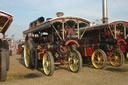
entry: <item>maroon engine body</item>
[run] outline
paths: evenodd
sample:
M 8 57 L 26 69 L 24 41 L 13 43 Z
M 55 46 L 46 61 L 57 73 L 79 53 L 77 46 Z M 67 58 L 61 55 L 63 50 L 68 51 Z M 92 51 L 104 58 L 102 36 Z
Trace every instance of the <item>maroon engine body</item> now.
M 128 50 L 128 22 L 126 21 L 115 21 L 110 23 L 110 28 L 111 28 L 115 38 L 117 40 L 117 44 L 118 44 L 120 49 L 125 55 L 126 61 L 128 58 L 128 52 L 127 54 Z
M 69 16 L 62 16 L 51 19 L 44 21 L 44 18 L 38 18 L 38 19 L 31 23 L 28 30 L 24 31 L 25 38 L 24 53 L 25 66 L 29 68 L 42 68 L 45 74 L 48 75 L 48 76 L 53 74 L 54 72 L 54 66 L 63 65 L 69 65 L 70 70 L 73 72 L 78 72 L 82 65 L 82 60 L 81 55 L 77 49 L 74 48 L 80 47 L 79 46 L 80 32 L 80 28 L 82 27 L 86 27 L 90 25 L 90 22 L 84 19 L 79 17 Z M 40 23 L 39 19 L 41 19 L 42 22 Z M 56 13 L 59 14 L 61 13 Z M 48 58 L 50 59 L 47 59 Z
M 100 25 L 92 26 L 84 28 L 83 29 L 82 27 L 80 32 L 84 33 L 82 34 L 81 35 L 80 45 L 79 52 L 80 50 L 82 57 L 83 55 L 83 58 L 91 60 L 90 62 L 92 62 L 93 66 L 96 68 L 103 68 L 106 64 L 107 61 L 109 61 L 112 65 L 117 67 L 122 65 L 124 62 L 124 57 L 123 52 L 119 49 L 117 37 L 115 37 L 120 35 L 116 34 L 113 33 L 115 33 L 113 29 L 112 30 L 111 25 L 114 23 L 107 23 L 109 24 L 104 24 Z

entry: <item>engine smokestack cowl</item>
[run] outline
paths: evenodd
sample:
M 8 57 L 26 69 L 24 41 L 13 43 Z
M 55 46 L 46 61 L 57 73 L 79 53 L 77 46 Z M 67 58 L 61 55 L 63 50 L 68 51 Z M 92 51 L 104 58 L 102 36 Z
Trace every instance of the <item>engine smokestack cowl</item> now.
M 107 0 L 102 0 L 102 5 L 103 9 L 102 7 L 103 11 L 103 23 L 108 23 L 108 19 L 107 10 Z
M 60 17 L 64 15 L 64 13 L 62 12 L 58 12 L 56 13 L 57 17 Z

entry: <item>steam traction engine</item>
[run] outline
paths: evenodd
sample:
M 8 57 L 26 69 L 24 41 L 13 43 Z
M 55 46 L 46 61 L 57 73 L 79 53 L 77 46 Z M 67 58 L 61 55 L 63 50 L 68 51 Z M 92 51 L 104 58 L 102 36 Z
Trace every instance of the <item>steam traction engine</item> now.
M 110 29 L 112 30 L 114 37 L 117 41 L 117 45 L 118 44 L 120 49 L 125 55 L 126 59 L 128 59 L 128 22 L 124 21 L 113 21 L 115 22 L 111 22 L 110 25 Z
M 79 51 L 80 51 L 82 56 L 85 56 L 82 58 L 90 58 L 90 59 L 92 63 L 95 68 L 103 68 L 106 64 L 108 60 L 112 66 L 117 66 L 115 67 L 121 66 L 124 62 L 124 56 L 123 52 L 119 49 L 118 43 L 116 37 L 119 35 L 115 34 L 113 33 L 115 33 L 111 26 L 113 24 L 111 23 L 109 24 L 105 24 L 99 25 L 83 28 L 82 27 L 80 31 L 81 35 L 80 46 Z M 115 31 L 117 32 L 116 29 Z
M 5 33 L 8 28 L 12 22 L 13 18 L 12 16 L 6 13 L 0 11 L 0 33 L 4 34 L 3 35 L 3 38 L 0 38 L 0 81 L 2 81 L 6 80 L 6 75 L 9 68 L 9 47 L 7 39 L 5 37 Z
M 78 72 L 80 69 L 82 65 L 82 60 L 81 55 L 77 49 L 74 49 L 79 46 L 78 40 L 80 36 L 79 31 L 81 27 L 85 27 L 89 25 L 89 22 L 86 20 L 78 17 L 74 17 L 58 16 L 64 14 L 60 12 L 61 13 L 57 13 L 58 17 L 53 19 L 50 19 L 46 21 L 45 22 L 43 17 L 38 18 L 37 20 L 31 23 L 30 22 L 30 26 L 29 30 L 24 31 L 24 35 L 26 36 L 25 40 L 24 53 L 24 58 L 25 66 L 29 68 L 42 68 L 45 74 L 46 75 L 50 76 L 51 75 L 54 73 L 55 66 L 62 65 L 68 65 L 70 70 L 73 72 Z
M 82 56 L 85 56 L 82 58 L 90 58 L 89 61 L 90 59 L 92 63 L 95 68 L 103 68 L 106 64 L 107 61 L 109 61 L 112 66 L 117 66 L 115 67 L 121 66 L 124 62 L 124 55 L 122 51 L 125 49 L 120 46 L 121 41 L 122 42 L 124 42 L 121 37 L 125 37 L 126 40 L 126 33 L 127 23 L 125 22 L 121 22 L 119 21 L 111 23 L 108 23 L 107 10 L 107 0 L 102 0 L 103 12 L 103 24 L 101 25 L 92 26 L 90 27 L 80 28 L 80 36 L 81 34 L 80 41 L 80 46 L 79 51 L 80 51 Z M 123 28 L 125 29 L 121 29 L 121 27 Z M 118 30 L 116 29 L 120 29 L 120 31 Z M 127 46 L 122 46 L 125 47 Z M 123 27 L 122 25 L 123 23 Z M 124 34 L 123 32 L 124 30 Z

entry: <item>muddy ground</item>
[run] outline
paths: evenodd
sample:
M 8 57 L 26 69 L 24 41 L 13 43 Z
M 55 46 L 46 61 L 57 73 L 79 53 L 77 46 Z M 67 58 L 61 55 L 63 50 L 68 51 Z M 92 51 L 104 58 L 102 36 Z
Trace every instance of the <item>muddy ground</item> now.
M 41 70 L 32 70 L 25 68 L 23 64 L 22 63 L 21 59 L 19 55 L 12 55 L 10 59 L 10 68 L 7 75 L 7 80 L 4 82 L 0 82 L 0 85 L 128 85 L 128 64 L 125 64 L 121 67 L 113 67 L 109 65 L 108 65 L 103 69 L 96 69 L 91 66 L 85 64 L 79 73 L 73 73 L 69 71 L 69 70 L 64 67 L 57 67 L 55 72 L 52 77 L 51 75 L 50 77 L 44 75 Z

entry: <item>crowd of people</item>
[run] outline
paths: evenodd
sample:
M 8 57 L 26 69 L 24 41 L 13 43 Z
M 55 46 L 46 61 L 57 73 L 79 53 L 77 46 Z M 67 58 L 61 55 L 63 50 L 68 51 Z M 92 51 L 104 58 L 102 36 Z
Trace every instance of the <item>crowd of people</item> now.
M 21 55 L 22 58 L 24 55 L 23 56 L 24 52 L 23 54 L 24 48 L 24 41 L 23 40 L 19 40 L 18 42 L 15 42 L 15 45 L 13 41 L 13 45 L 11 41 L 7 43 L 9 43 L 9 54 L 11 57 L 13 53 L 20 55 Z

